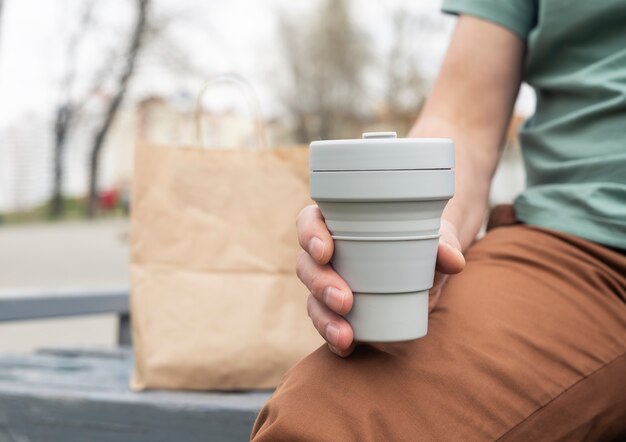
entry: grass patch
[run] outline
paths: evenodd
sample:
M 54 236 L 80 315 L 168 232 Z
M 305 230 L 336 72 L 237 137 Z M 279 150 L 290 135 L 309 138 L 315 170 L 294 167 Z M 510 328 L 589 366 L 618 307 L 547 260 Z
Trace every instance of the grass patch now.
M 63 208 L 61 217 L 52 218 L 50 211 L 50 201 L 25 211 L 9 212 L 0 214 L 0 225 L 25 223 L 50 222 L 68 220 L 87 219 L 86 212 L 86 206 L 87 202 L 86 198 L 63 198 L 62 204 Z M 122 204 L 118 203 L 115 207 L 98 213 L 96 217 L 98 219 L 117 218 L 126 216 Z

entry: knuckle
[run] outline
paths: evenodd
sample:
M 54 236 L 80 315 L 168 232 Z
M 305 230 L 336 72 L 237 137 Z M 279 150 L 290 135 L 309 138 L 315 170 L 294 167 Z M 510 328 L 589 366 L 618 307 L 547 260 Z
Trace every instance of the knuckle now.
M 298 255 L 296 261 L 296 273 L 299 279 L 304 282 L 303 279 L 305 264 L 307 253 L 303 251 L 301 251 Z
M 328 324 L 328 320 L 327 320 L 323 318 L 317 318 L 317 323 L 315 327 L 318 332 L 323 338 L 324 340 L 328 339 L 326 337 L 325 329 L 327 324 Z
M 307 298 L 307 313 L 309 317 L 309 318 L 313 320 L 312 311 L 312 304 L 313 298 L 311 294 L 309 294 Z
M 313 205 L 308 205 L 301 209 L 296 217 L 296 226 L 299 227 L 306 219 L 314 208 L 316 208 L 316 206 L 312 204 Z
M 315 308 L 316 303 L 318 302 L 313 295 L 309 294 L 307 301 L 307 311 L 308 315 L 311 320 L 314 327 L 324 338 L 324 332 L 327 321 L 325 320 L 323 316 L 318 309 Z
M 306 206 L 305 208 L 301 209 L 297 215 L 296 218 L 296 227 L 300 227 L 299 226 L 301 223 L 306 210 Z
M 321 272 L 319 271 L 313 273 L 308 283 L 308 287 L 314 297 L 320 298 L 325 287 Z

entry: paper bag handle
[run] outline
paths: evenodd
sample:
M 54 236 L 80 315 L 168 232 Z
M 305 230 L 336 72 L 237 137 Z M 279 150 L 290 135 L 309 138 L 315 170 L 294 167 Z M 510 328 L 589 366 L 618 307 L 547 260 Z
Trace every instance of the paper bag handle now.
M 233 85 L 240 92 L 247 102 L 253 114 L 254 120 L 256 142 L 258 147 L 263 148 L 267 148 L 267 143 L 264 124 L 261 117 L 261 111 L 259 99 L 253 87 L 248 81 L 238 74 L 231 73 L 227 74 L 222 74 L 211 77 L 205 82 L 200 90 L 196 101 L 195 116 L 195 125 L 196 143 L 202 146 L 202 117 L 203 113 L 202 102 L 203 97 L 207 90 L 218 83 L 227 83 Z

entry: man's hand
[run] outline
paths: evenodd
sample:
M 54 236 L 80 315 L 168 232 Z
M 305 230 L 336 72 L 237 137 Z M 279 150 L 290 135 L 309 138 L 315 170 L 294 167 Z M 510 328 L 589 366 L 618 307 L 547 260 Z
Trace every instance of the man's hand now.
M 331 351 L 342 357 L 348 356 L 354 348 L 353 331 L 348 322 L 341 316 L 350 311 L 353 301 L 353 295 L 348 285 L 332 268 L 329 263 L 334 250 L 332 237 L 325 224 L 322 214 L 316 205 L 309 205 L 298 214 L 297 223 L 298 240 L 303 250 L 297 261 L 297 275 L 310 291 L 307 306 L 309 315 L 314 325 L 322 337 L 326 340 Z M 437 272 L 434 285 L 430 292 L 429 310 L 433 309 L 440 295 L 441 289 L 448 275 L 460 272 L 464 268 L 465 262 L 454 227 L 442 219 L 437 260 Z

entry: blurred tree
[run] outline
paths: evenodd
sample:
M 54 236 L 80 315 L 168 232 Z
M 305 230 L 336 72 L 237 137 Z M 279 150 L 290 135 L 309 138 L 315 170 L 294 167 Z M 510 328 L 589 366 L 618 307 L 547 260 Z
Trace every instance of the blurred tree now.
M 75 111 L 83 105 L 87 97 L 79 101 L 75 100 L 73 96 L 77 70 L 76 56 L 79 44 L 84 38 L 92 22 L 92 17 L 94 2 L 90 1 L 84 3 L 77 29 L 71 35 L 67 43 L 66 49 L 65 70 L 60 83 L 60 98 L 55 110 L 54 132 L 53 177 L 53 184 L 52 195 L 49 207 L 49 215 L 53 218 L 59 218 L 63 213 L 63 195 L 64 159 L 67 142 L 71 126 L 75 116 Z
M 339 137 L 346 132 L 346 126 L 358 120 L 362 114 L 361 104 L 364 93 L 364 72 L 370 61 L 371 55 L 368 46 L 368 38 L 351 17 L 349 0 L 325 0 L 309 19 L 305 20 L 300 17 L 279 14 L 279 39 L 282 44 L 282 53 L 286 66 L 288 82 L 278 84 L 278 92 L 289 114 L 295 122 L 296 137 L 299 142 L 307 142 L 314 138 L 325 138 Z
M 424 29 L 424 21 L 426 17 L 412 15 L 404 10 L 396 10 L 392 16 L 392 35 L 391 46 L 384 64 L 387 79 L 386 90 L 386 104 L 392 113 L 402 113 L 408 110 L 417 111 L 420 107 L 425 97 L 427 82 L 421 73 L 417 63 L 420 52 L 417 47 L 421 39 L 414 31 Z
M 128 50 L 124 58 L 122 67 L 111 88 L 112 92 L 111 97 L 105 109 L 103 120 L 94 137 L 89 160 L 89 179 L 87 209 L 86 215 L 91 218 L 96 214 L 98 201 L 98 185 L 99 163 L 100 154 L 112 123 L 122 103 L 127 91 L 129 83 L 133 75 L 142 46 L 144 34 L 146 30 L 148 21 L 148 12 L 150 0 L 135 0 L 137 11 L 136 20 L 132 30 Z
M 99 158 L 108 134 L 126 94 L 130 80 L 136 73 L 140 52 L 146 64 L 151 62 L 159 66 L 165 66 L 173 72 L 203 78 L 204 76 L 185 53 L 167 33 L 172 25 L 189 19 L 190 12 L 183 10 L 175 11 L 167 10 L 160 14 L 148 13 L 150 1 L 132 0 L 137 10 L 137 16 L 130 30 L 128 46 L 121 50 L 116 44 L 102 48 L 100 64 L 90 71 L 79 63 L 79 54 L 88 39 L 100 39 L 108 33 L 115 32 L 109 23 L 103 27 L 98 21 L 100 3 L 93 0 L 84 0 L 81 4 L 78 23 L 67 40 L 64 72 L 59 83 L 59 98 L 54 111 L 53 190 L 48 214 L 57 218 L 63 215 L 63 182 L 66 147 L 75 129 L 91 127 L 94 117 L 98 120 L 91 147 L 88 165 L 89 195 L 86 213 L 89 217 L 95 214 L 99 165 Z M 127 33 L 121 33 L 122 39 Z
M 93 130 L 94 121 L 96 126 L 89 154 L 88 169 L 88 183 L 89 195 L 86 214 L 93 217 L 97 206 L 99 166 L 99 158 L 116 115 L 127 94 L 128 85 L 137 71 L 137 65 L 140 59 L 146 64 L 166 67 L 169 71 L 197 78 L 203 78 L 207 75 L 194 64 L 168 32 L 176 23 L 190 20 L 191 12 L 187 10 L 164 10 L 159 14 L 155 14 L 151 6 L 152 1 L 131 0 L 137 11 L 137 16 L 128 32 L 128 39 L 125 48 L 116 42 L 101 48 L 100 64 L 90 71 L 84 63 L 80 63 L 81 53 L 88 45 L 87 41 L 101 41 L 114 32 L 124 39 L 127 33 L 114 28 L 110 23 L 102 24 L 99 20 L 101 13 L 98 7 L 103 4 L 94 0 L 82 0 L 75 28 L 65 44 L 65 67 L 59 83 L 59 98 L 54 110 L 53 192 L 49 207 L 49 216 L 60 217 L 64 212 L 63 184 L 66 147 L 76 130 Z
M 385 80 L 384 114 L 386 119 L 390 121 L 392 126 L 403 132 L 408 131 L 418 115 L 424 103 L 429 87 L 429 82 L 422 73 L 419 62 L 423 54 L 422 45 L 427 45 L 430 37 L 443 31 L 443 23 L 429 14 L 417 14 L 404 9 L 398 9 L 391 16 L 391 43 L 384 62 L 382 76 Z

